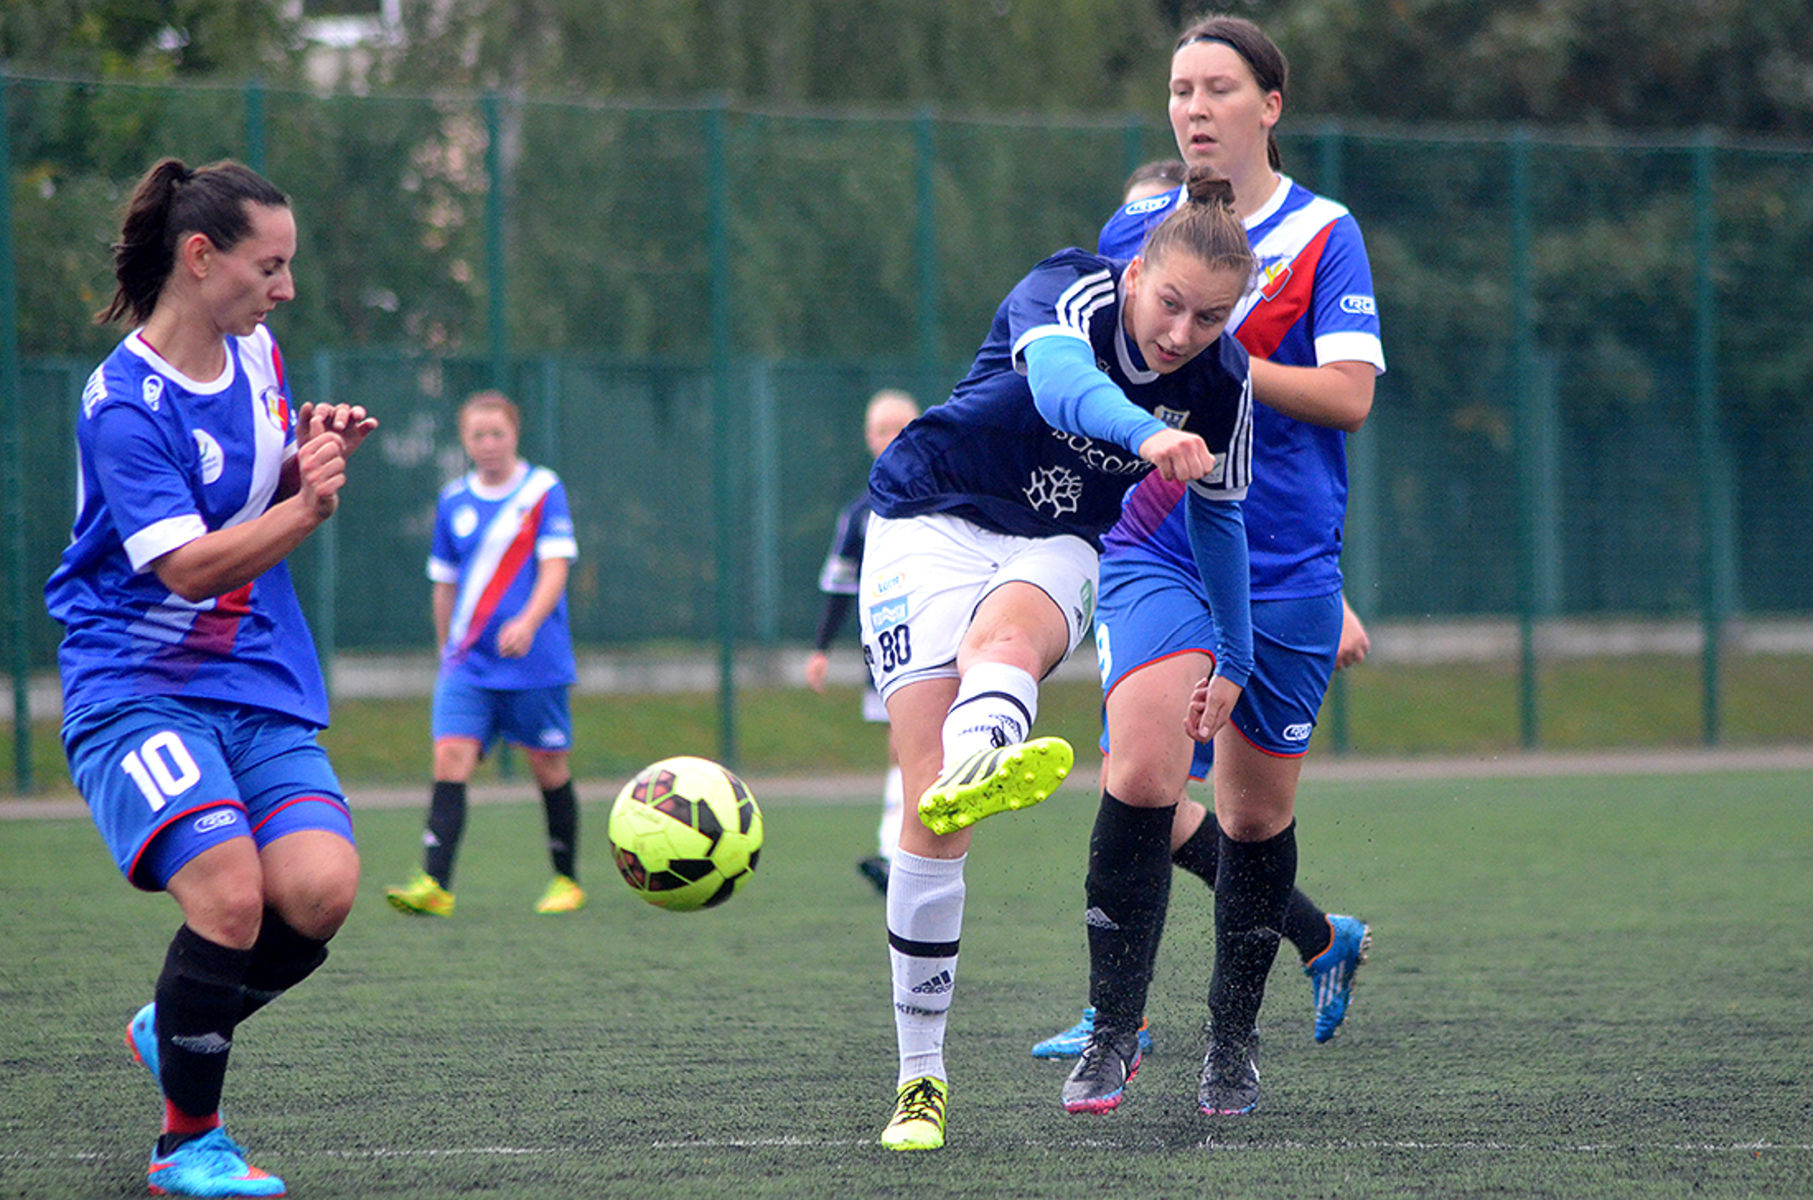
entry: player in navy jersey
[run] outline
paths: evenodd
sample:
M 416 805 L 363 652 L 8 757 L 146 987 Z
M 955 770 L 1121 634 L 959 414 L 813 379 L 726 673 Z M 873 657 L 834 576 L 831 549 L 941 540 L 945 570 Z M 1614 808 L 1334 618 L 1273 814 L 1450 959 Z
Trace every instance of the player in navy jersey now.
M 135 187 L 113 255 L 117 290 L 96 321 L 130 320 L 135 328 L 88 379 L 77 421 L 78 503 L 71 541 L 45 587 L 48 612 L 66 628 L 59 652 L 64 711 L 62 734 L 71 772 L 121 872 L 138 889 L 169 892 L 184 915 L 155 984 L 155 998 L 128 1022 L 126 1043 L 155 1077 L 164 1100 L 164 1121 L 147 1172 L 153 1193 L 186 1196 L 281 1196 L 284 1182 L 252 1165 L 221 1124 L 219 1105 L 230 1051 L 241 1023 L 318 968 L 353 903 L 360 870 L 346 797 L 314 735 L 329 720 L 323 677 L 283 559 L 336 510 L 349 456 L 378 424 L 358 406 L 293 406 L 266 315 L 292 297 L 297 228 L 285 195 L 247 167 L 228 161 L 192 170 L 177 159 L 162 159 Z
M 857 593 L 869 511 L 869 495 L 866 483 L 859 494 L 840 512 L 829 551 L 820 572 L 819 589 L 827 596 L 815 636 L 814 649 L 804 665 L 807 683 L 815 692 L 824 692 L 829 665 L 828 650 L 852 608 Z M 882 817 L 877 832 L 877 854 L 859 861 L 857 870 L 885 895 L 890 864 L 897 846 L 905 806 L 902 776 L 890 731 Z M 885 389 L 871 397 L 864 415 L 864 439 L 872 456 L 878 456 L 921 410 L 911 396 L 901 390 Z M 872 687 L 864 692 L 862 706 L 865 719 L 885 724 L 888 713 L 879 695 Z
M 1211 758 L 1138 714 L 1192 692 L 1213 650 L 1216 624 L 1188 570 L 1175 489 L 1148 478 L 1129 493 L 1123 518 L 1106 539 L 1097 637 L 1107 699 L 1108 777 L 1122 804 L 1112 813 L 1106 801 L 1092 840 L 1087 894 L 1094 1028 L 1062 1095 L 1070 1112 L 1112 1109 L 1138 1061 L 1137 1030 L 1163 922 L 1172 860 L 1211 881 L 1216 894 L 1216 956 L 1209 1001 L 1211 1026 L 1198 1092 L 1199 1107 L 1210 1115 L 1248 1112 L 1259 1103 L 1256 1018 L 1282 929 L 1303 949 L 1317 994 L 1317 1040 L 1326 1040 L 1345 1013 L 1353 976 L 1369 945 L 1366 925 L 1350 917 L 1323 915 L 1295 890 L 1294 803 L 1301 763 L 1342 639 L 1344 606 L 1338 561 L 1346 495 L 1344 439 L 1371 411 L 1374 376 L 1384 368 L 1370 272 L 1357 224 L 1345 209 L 1282 176 L 1272 129 L 1281 114 L 1287 71 L 1282 54 L 1258 26 L 1241 18 L 1214 16 L 1188 26 L 1174 47 L 1169 115 L 1184 159 L 1228 178 L 1259 263 L 1259 278 L 1233 314 L 1229 329 L 1252 354 L 1256 453 L 1265 465 L 1246 502 L 1256 669 L 1231 718 L 1211 741 L 1216 818 L 1182 796 L 1187 775 L 1209 773 Z M 1103 228 L 1102 252 L 1121 253 L 1180 199 L 1173 193 L 1125 205 Z M 1363 631 L 1347 652 L 1363 653 Z
M 476 468 L 445 486 L 438 499 L 428 572 L 441 665 L 432 708 L 433 782 L 424 839 L 424 865 L 408 883 L 386 889 L 387 900 L 401 912 L 446 917 L 453 913 L 452 875 L 466 819 L 468 781 L 484 753 L 499 737 L 522 748 L 541 795 L 554 877 L 534 908 L 543 914 L 580 910 L 586 898 L 577 881 L 578 811 L 569 762 L 572 726 L 568 696 L 577 671 L 568 625 L 565 588 L 577 546 L 564 488 L 554 471 L 524 463 L 517 454 L 521 423 L 517 406 L 501 393 L 487 390 L 463 403 L 457 421 L 462 444 Z
M 1130 482 L 1149 474 L 1186 486 L 1187 538 L 1219 623 L 1215 674 L 1206 687 L 1199 725 L 1214 729 L 1233 707 L 1250 672 L 1246 545 L 1239 504 L 1252 477 L 1247 353 L 1222 330 L 1253 274 L 1252 250 L 1230 207 L 1231 189 L 1205 171 L 1192 174 L 1188 201 L 1157 228 L 1131 262 L 1066 249 L 1037 265 L 1003 301 L 968 374 L 946 402 L 915 419 L 877 460 L 870 478 L 872 509 L 859 598 L 865 656 L 890 713 L 908 795 L 917 797 L 916 818 L 905 820 L 888 887 L 887 922 L 899 1061 L 896 1109 L 880 1140 L 899 1150 L 937 1149 L 944 1143 L 948 1087 L 943 1040 L 958 956 L 970 824 L 991 814 L 1036 803 L 1058 787 L 1072 764 L 1072 749 L 1059 738 L 1032 738 L 1039 683 L 1092 628 L 1098 548 Z M 1152 719 L 1176 725 L 1186 717 L 1182 704 Z

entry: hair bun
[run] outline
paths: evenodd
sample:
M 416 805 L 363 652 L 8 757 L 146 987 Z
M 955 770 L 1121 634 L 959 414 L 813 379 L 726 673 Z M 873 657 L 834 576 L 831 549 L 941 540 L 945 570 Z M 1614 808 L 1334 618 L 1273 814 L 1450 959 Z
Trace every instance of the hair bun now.
M 1215 173 L 1211 168 L 1199 165 L 1191 168 L 1185 178 L 1190 203 L 1216 205 L 1232 209 L 1234 202 L 1234 192 L 1231 182 Z

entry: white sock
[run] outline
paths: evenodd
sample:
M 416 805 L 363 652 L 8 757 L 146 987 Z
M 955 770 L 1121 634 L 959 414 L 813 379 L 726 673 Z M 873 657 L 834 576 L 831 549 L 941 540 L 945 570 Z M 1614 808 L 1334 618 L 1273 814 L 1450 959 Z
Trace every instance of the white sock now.
M 977 751 L 1026 741 L 1037 713 L 1038 682 L 1022 669 L 999 663 L 980 663 L 963 674 L 957 695 L 942 725 L 943 767 L 948 769 Z
M 898 1086 L 926 1075 L 947 1081 L 942 1047 L 955 976 L 965 891 L 963 876 L 964 859 L 931 859 L 898 849 L 892 861 L 887 899 L 887 922 L 899 1064 Z
M 878 829 L 879 854 L 884 859 L 891 861 L 898 847 L 904 812 L 904 792 L 901 768 L 897 765 L 891 765 L 887 773 L 884 788 L 884 809 Z

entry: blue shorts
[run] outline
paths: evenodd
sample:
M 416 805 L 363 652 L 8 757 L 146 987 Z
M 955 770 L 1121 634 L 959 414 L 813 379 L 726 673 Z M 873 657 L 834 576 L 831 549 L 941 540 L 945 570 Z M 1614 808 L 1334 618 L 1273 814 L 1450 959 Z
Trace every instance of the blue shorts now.
M 351 816 L 343 792 L 311 724 L 268 710 L 221 701 L 161 695 L 82 710 L 67 717 L 62 732 L 72 776 L 120 870 L 133 885 L 147 891 L 162 891 L 175 873 L 204 850 L 236 838 L 249 838 L 260 848 L 299 830 L 326 830 L 353 842 Z
M 480 744 L 481 753 L 487 752 L 498 738 L 531 750 L 566 751 L 571 745 L 571 720 L 567 685 L 527 689 L 493 689 L 480 687 L 443 674 L 437 681 L 432 708 L 432 738 L 437 741 L 449 737 L 471 738 Z
M 1305 754 L 1335 665 L 1343 616 L 1340 593 L 1302 599 L 1252 600 L 1255 669 L 1231 715 L 1231 723 L 1246 740 L 1265 753 L 1288 758 Z M 1203 586 L 1193 566 L 1186 568 L 1164 559 L 1137 555 L 1115 555 L 1102 559 L 1097 616 L 1097 648 L 1105 695 L 1132 671 L 1179 653 L 1198 652 L 1212 656 L 1217 639 Z M 1190 774 L 1195 779 L 1207 778 L 1213 759 L 1213 744 L 1198 744 Z M 1100 746 L 1108 750 L 1108 732 L 1105 725 Z

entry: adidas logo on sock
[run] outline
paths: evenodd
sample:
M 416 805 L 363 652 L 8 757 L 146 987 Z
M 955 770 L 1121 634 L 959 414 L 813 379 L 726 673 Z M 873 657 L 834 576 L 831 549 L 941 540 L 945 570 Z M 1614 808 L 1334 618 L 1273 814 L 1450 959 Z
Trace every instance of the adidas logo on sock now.
M 1122 928 L 1099 907 L 1093 906 L 1086 910 L 1084 917 L 1086 926 L 1108 930 L 1118 930 Z
M 216 1032 L 211 1031 L 200 1035 L 178 1035 L 171 1038 L 172 1044 L 196 1054 L 221 1054 L 230 1051 L 232 1043 L 229 1039 Z
M 938 974 L 916 985 L 910 989 L 912 993 L 917 994 L 936 995 L 950 992 L 955 984 L 949 970 L 941 970 Z

